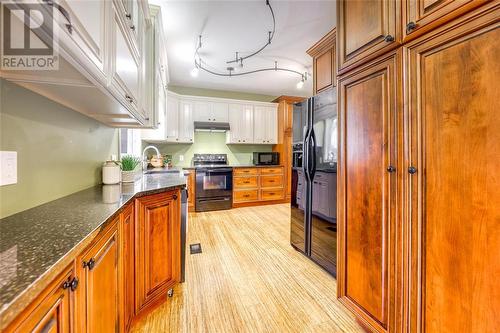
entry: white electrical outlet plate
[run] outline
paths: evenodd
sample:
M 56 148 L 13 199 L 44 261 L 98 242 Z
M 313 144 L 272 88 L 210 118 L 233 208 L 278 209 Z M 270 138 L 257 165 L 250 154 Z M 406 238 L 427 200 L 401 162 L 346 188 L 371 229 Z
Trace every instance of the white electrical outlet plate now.
M 184 155 L 179 155 L 179 160 L 180 162 L 184 161 Z
M 13 184 L 17 184 L 17 152 L 13 151 L 0 151 L 0 186 Z

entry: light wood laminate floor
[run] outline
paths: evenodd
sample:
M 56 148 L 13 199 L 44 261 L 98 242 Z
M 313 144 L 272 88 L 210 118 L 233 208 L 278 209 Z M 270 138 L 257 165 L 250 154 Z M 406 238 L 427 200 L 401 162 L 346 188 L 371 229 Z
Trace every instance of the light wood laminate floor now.
M 336 299 L 336 280 L 289 245 L 289 204 L 242 208 L 223 211 L 190 214 L 187 243 L 201 243 L 203 254 L 187 254 L 186 271 L 186 282 L 176 287 L 174 296 L 134 325 L 130 332 L 187 332 L 191 333 L 220 332 L 364 332 L 352 316 Z

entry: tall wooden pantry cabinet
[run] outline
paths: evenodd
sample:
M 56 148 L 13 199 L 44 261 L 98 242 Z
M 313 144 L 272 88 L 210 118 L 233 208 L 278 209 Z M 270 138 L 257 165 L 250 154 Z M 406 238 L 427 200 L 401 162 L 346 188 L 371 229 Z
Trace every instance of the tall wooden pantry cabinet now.
M 466 1 L 435 1 L 432 7 L 425 1 L 402 1 L 401 16 L 398 11 L 391 17 L 390 6 L 400 6 L 392 1 L 379 1 L 370 13 L 348 1 L 339 1 L 338 99 L 340 127 L 338 221 L 338 297 L 371 332 L 496 332 L 500 326 L 500 288 L 497 280 L 500 275 L 500 174 L 496 168 L 500 163 L 500 42 L 500 5 L 498 1 L 479 1 L 472 4 Z M 394 20 L 394 40 L 384 48 L 376 45 L 384 40 L 379 23 Z M 371 16 L 369 21 L 350 17 L 356 14 Z M 420 17 L 408 31 L 408 18 Z M 341 38 L 354 38 L 359 42 L 349 41 Z

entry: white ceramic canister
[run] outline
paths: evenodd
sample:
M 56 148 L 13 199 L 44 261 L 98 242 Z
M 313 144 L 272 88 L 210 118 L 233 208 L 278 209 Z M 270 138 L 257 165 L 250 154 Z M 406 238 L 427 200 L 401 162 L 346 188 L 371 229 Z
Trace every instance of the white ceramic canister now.
M 103 184 L 116 184 L 120 183 L 121 179 L 121 169 L 119 164 L 115 161 L 107 161 L 103 164 L 102 171 L 102 180 Z

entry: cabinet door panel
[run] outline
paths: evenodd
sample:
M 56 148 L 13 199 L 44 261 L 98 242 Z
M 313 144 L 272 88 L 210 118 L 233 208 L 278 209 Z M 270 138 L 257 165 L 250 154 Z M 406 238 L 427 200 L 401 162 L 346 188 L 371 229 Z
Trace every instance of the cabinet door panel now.
M 334 84 L 333 79 L 332 70 L 333 72 L 333 50 L 329 50 L 324 53 L 320 55 L 314 60 L 316 67 L 315 72 L 316 76 L 315 80 L 316 86 L 316 93 L 322 90 L 330 87 Z
M 344 72 L 347 68 L 356 63 L 360 64 L 395 47 L 399 44 L 401 37 L 399 23 L 400 17 L 399 13 L 400 5 L 400 1 L 384 0 L 352 1 L 342 0 L 338 2 L 339 23 L 337 31 L 339 44 L 338 57 L 339 71 Z M 394 40 L 385 39 L 390 35 Z
M 179 124 L 178 122 L 179 130 L 179 142 L 192 143 L 194 134 L 193 113 L 193 102 L 181 101 L 179 109 Z
M 188 170 L 189 174 L 187 177 L 187 181 L 188 199 L 188 203 L 189 211 L 194 211 L 195 207 L 196 188 L 195 190 L 196 184 L 195 171 L 193 170 Z
M 105 49 L 106 30 L 106 22 L 109 11 L 109 5 L 102 1 L 94 1 L 84 2 L 80 0 L 67 0 L 60 5 L 68 10 L 74 27 L 71 36 L 82 50 L 86 56 L 90 57 L 96 66 L 104 73 L 104 60 L 105 54 L 108 50 Z
M 267 126 L 266 121 L 266 108 L 261 106 L 257 106 L 255 107 L 254 108 L 254 142 L 257 143 L 265 143 L 266 139 L 266 130 Z
M 274 144 L 278 143 L 277 142 L 277 128 L 278 124 L 277 115 L 277 109 L 274 107 L 269 107 L 267 110 L 267 131 L 266 135 L 267 139 L 267 143 Z
M 98 238 L 88 251 L 78 258 L 76 263 L 79 270 L 78 276 L 80 277 L 81 285 L 77 290 L 77 301 L 79 306 L 77 313 L 80 331 L 89 333 L 96 332 L 119 332 L 119 300 L 121 301 L 118 260 L 119 249 L 118 236 L 118 216 L 107 228 L 104 234 Z
M 193 117 L 195 121 L 201 121 L 206 122 L 211 121 L 212 117 L 212 107 L 211 103 L 207 102 L 195 102 L 194 104 L 194 108 Z
M 227 143 L 242 143 L 245 127 L 242 127 L 243 123 L 241 119 L 244 117 L 244 113 L 243 106 L 239 104 L 230 104 L 229 109 L 228 119 L 230 126 L 230 130 L 227 134 L 228 138 L 227 139 Z
M 156 73 L 156 87 L 155 91 L 157 94 L 155 105 L 157 117 L 157 128 L 153 129 L 146 129 L 141 130 L 141 135 L 143 140 L 150 141 L 162 141 L 167 139 L 167 129 L 166 114 L 167 110 L 166 101 L 166 91 L 162 83 L 160 73 Z
M 436 26 L 447 22 L 461 15 L 470 10 L 487 2 L 487 0 L 426 0 L 407 0 L 403 2 L 403 13 L 404 17 L 403 24 L 403 33 L 408 36 L 418 35 Z
M 123 301 L 121 302 L 123 305 L 123 323 L 122 327 L 124 332 L 128 331 L 129 325 L 135 313 L 135 243 L 135 229 L 134 208 L 133 204 L 129 204 L 122 214 L 121 219 L 121 225 L 122 229 L 121 234 L 122 239 L 121 244 L 122 244 L 121 255 L 122 267 L 123 289 L 122 293 L 123 295 Z
M 126 96 L 119 96 L 126 99 L 126 100 L 137 108 L 139 95 L 139 63 L 131 49 L 126 37 L 126 33 L 117 12 L 115 10 L 113 24 L 114 55 L 113 60 L 113 79 L 114 83 L 123 94 L 131 98 L 131 102 Z
M 255 106 L 254 109 L 254 142 L 264 144 L 273 144 L 277 142 L 277 112 L 276 108 L 272 107 L 260 106 Z
M 212 104 L 212 121 L 217 122 L 228 122 L 228 104 L 226 103 L 220 103 L 216 102 Z
M 73 298 L 70 288 L 63 288 L 64 282 L 69 281 L 73 278 L 73 272 L 72 268 L 67 268 L 63 273 L 59 275 L 25 311 L 10 326 L 6 328 L 5 333 L 18 332 L 49 333 L 47 332 L 67 333 L 71 332 L 72 319 L 71 312 L 71 305 Z
M 386 168 L 391 164 L 396 165 L 396 113 L 400 105 L 397 87 L 400 68 L 400 54 L 396 53 L 368 65 L 355 74 L 339 81 L 341 133 L 341 147 L 344 147 L 339 158 L 340 181 L 339 192 L 339 242 L 338 293 L 340 300 L 365 321 L 374 331 L 381 332 L 391 331 L 394 320 L 394 299 L 396 291 L 395 274 L 396 265 L 395 256 L 396 248 L 395 225 L 396 181 L 395 174 L 387 173 Z
M 166 140 L 172 142 L 177 142 L 179 139 L 179 102 L 177 98 L 167 95 L 167 99 L 166 122 Z
M 177 190 L 136 199 L 138 242 L 139 246 L 136 250 L 137 263 L 136 270 L 136 280 L 137 294 L 136 311 L 141 310 L 160 298 L 165 297 L 168 289 L 173 287 L 180 279 L 180 217 L 178 213 L 180 209 L 180 192 Z
M 411 297 L 411 332 L 495 332 L 500 326 L 500 318 L 497 311 L 500 307 L 500 291 L 498 285 L 500 254 L 500 178 L 497 170 L 500 160 L 500 94 L 496 83 L 500 74 L 500 32 L 498 20 L 500 13 L 498 8 L 445 33 L 417 41 L 408 50 L 409 86 L 410 165 L 417 167 L 417 173 L 408 176 L 411 192 L 411 213 L 409 222 L 411 239 L 409 274 Z
M 254 142 L 254 109 L 252 105 L 243 105 L 243 113 L 240 117 L 240 124 L 241 138 L 244 143 L 250 143 Z

